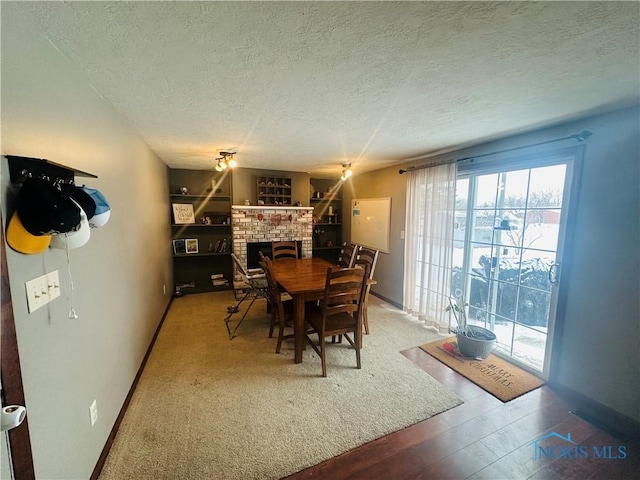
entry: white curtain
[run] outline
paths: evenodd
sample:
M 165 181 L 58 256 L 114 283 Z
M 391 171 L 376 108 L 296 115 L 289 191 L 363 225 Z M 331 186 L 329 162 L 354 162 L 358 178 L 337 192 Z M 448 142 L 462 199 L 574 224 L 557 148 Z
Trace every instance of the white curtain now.
M 444 310 L 449 304 L 451 284 L 453 243 L 455 215 L 455 189 L 457 173 L 457 164 L 451 163 L 408 172 L 406 206 L 404 282 L 404 309 L 424 321 L 426 325 L 435 327 L 441 333 L 447 332 L 449 327 L 449 313 Z

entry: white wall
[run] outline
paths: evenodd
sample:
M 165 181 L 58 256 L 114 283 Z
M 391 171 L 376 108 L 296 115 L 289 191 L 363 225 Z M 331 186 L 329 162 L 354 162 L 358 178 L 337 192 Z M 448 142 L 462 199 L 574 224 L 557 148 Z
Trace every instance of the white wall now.
M 66 298 L 69 290 L 66 280 L 67 263 L 64 251 L 51 249 L 42 255 L 22 255 L 8 249 L 7 254 L 16 325 L 35 466 L 37 479 L 89 479 L 170 297 L 172 290 L 168 192 L 165 166 L 131 130 L 114 109 L 93 90 L 80 72 L 23 19 L 17 17 L 3 4 L 1 54 L 2 80 L 2 153 L 50 159 L 98 175 L 97 179 L 76 179 L 100 190 L 107 196 L 112 208 L 110 222 L 102 228 L 93 230 L 89 244 L 70 252 L 77 320 L 68 319 L 70 303 Z M 62 296 L 45 307 L 31 314 L 27 313 L 24 282 L 57 268 L 63 282 Z M 11 203 L 7 197 L 9 179 L 6 158 L 1 159 L 2 214 L 6 223 Z M 89 405 L 96 398 L 100 417 L 94 427 L 90 426 Z M 162 284 L 167 284 L 167 294 L 163 294 Z
M 570 277 L 557 381 L 562 384 L 620 412 L 640 421 L 640 178 L 640 113 L 637 108 L 585 120 L 580 125 L 594 133 L 593 141 L 588 141 L 580 190 L 573 249 L 568 254 Z
M 563 293 L 567 308 L 559 320 L 564 324 L 561 347 L 557 350 L 558 356 L 556 382 L 627 416 L 640 421 L 640 213 L 640 112 L 638 108 L 631 108 L 568 123 L 433 157 L 421 162 L 412 162 L 401 167 L 459 158 L 562 137 L 588 130 L 594 134 L 587 142 L 573 235 L 574 247 L 565 253 L 563 273 L 570 273 L 569 287 Z M 351 198 L 363 197 L 392 197 L 391 248 L 390 254 L 381 254 L 376 269 L 378 284 L 371 290 L 402 305 L 404 243 L 400 239 L 400 231 L 404 229 L 406 176 L 397 174 L 400 167 L 396 166 L 353 177 L 345 184 L 343 210 L 348 211 Z M 349 222 L 345 226 L 345 240 L 349 239 Z M 559 146 L 577 145 L 573 140 Z

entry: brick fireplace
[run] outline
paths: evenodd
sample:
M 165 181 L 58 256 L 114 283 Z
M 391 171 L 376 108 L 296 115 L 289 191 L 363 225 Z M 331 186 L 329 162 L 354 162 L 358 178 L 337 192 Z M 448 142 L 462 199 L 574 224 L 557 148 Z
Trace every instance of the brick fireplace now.
M 244 265 L 247 266 L 247 244 L 289 240 L 296 240 L 301 242 L 301 258 L 312 258 L 313 207 L 273 206 L 249 206 L 233 205 L 232 210 L 232 233 L 233 251 Z

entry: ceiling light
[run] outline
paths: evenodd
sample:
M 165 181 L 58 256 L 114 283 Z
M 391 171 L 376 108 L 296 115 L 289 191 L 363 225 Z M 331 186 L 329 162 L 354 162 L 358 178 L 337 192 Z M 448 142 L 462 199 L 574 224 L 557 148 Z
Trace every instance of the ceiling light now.
M 341 180 L 344 181 L 351 177 L 353 173 L 351 169 L 351 165 L 352 164 L 348 163 L 342 165 L 343 168 L 341 176 Z
M 238 163 L 234 160 L 233 156 L 236 152 L 224 151 L 219 152 L 220 156 L 216 158 L 217 163 L 215 167 L 215 171 L 221 172 L 229 168 L 234 168 Z

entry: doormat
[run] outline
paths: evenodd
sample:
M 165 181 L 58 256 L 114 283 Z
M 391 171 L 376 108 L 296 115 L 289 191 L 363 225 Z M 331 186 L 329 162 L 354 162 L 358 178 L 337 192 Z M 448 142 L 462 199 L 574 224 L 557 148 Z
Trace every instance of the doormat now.
M 505 403 L 545 384 L 543 380 L 493 354 L 489 355 L 485 360 L 478 360 L 462 356 L 458 350 L 455 336 L 422 345 L 420 348 Z

